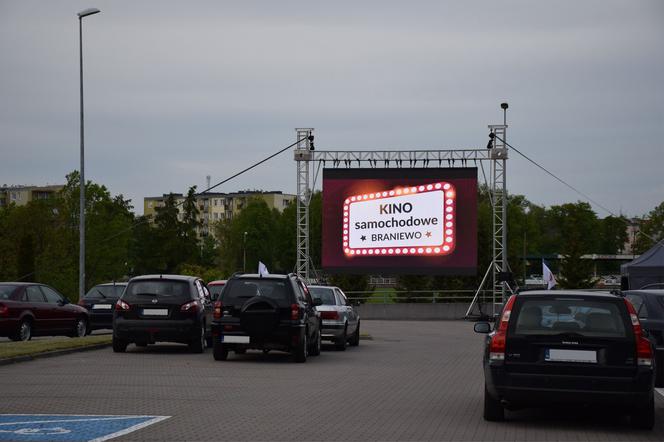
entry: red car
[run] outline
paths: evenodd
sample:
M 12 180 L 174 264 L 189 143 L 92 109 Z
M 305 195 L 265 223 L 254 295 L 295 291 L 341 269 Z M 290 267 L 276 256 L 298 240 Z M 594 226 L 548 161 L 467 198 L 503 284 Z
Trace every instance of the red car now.
M 70 303 L 68 299 L 49 286 L 37 283 L 4 282 L 0 284 L 0 336 L 9 338 L 16 341 L 29 341 L 33 336 L 44 335 L 48 336 L 65 335 L 73 337 L 82 337 L 89 333 L 89 319 L 87 310 L 80 306 Z

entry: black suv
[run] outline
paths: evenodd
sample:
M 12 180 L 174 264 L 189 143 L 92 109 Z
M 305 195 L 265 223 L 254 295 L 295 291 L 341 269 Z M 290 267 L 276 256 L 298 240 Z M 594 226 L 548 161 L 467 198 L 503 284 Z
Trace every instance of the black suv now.
M 219 298 L 214 304 L 214 318 L 212 323 L 213 351 L 215 360 L 226 360 L 230 350 L 242 355 L 247 349 L 276 350 L 291 352 L 296 362 L 305 362 L 308 355 L 319 356 L 321 347 L 320 314 L 316 311 L 314 302 L 305 283 L 294 274 L 283 275 L 272 274 L 261 277 L 255 274 L 234 275 L 228 280 Z
M 132 278 L 120 299 L 116 303 L 113 316 L 113 351 L 124 352 L 129 343 L 134 343 L 138 346 L 145 346 L 160 341 L 186 343 L 193 353 L 203 353 L 206 343 L 212 311 L 209 292 L 204 282 L 199 278 L 189 276 L 169 275 L 147 275 Z
M 655 387 L 664 387 L 664 290 L 660 289 L 654 290 L 635 290 L 623 292 L 623 296 L 633 304 L 643 328 L 647 331 L 651 340 L 655 344 L 656 350 L 655 364 L 656 374 Z
M 485 386 L 484 407 L 484 419 L 491 421 L 504 420 L 504 408 L 513 409 L 524 407 L 543 407 L 555 405 L 605 405 L 630 414 L 632 424 L 637 427 L 651 429 L 654 424 L 654 350 L 651 342 L 645 337 L 633 305 L 623 298 L 611 294 L 576 291 L 533 291 L 511 296 L 506 303 L 493 331 L 487 336 L 484 357 Z M 477 322 L 475 332 L 488 333 L 491 327 L 485 322 Z

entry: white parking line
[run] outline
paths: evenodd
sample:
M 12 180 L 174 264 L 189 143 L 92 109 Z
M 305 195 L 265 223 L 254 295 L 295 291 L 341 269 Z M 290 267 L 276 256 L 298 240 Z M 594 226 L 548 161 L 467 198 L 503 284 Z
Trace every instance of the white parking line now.
M 656 391 L 662 395 L 663 397 L 664 395 L 664 388 L 655 388 L 655 392 Z

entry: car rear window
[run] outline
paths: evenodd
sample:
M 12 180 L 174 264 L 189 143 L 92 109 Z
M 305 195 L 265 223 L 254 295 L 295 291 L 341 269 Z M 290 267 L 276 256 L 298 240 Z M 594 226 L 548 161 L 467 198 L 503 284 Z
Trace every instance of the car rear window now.
M 13 285 L 0 285 L 0 300 L 7 300 L 11 299 L 12 293 L 16 290 L 17 286 Z
M 520 307 L 514 328 L 514 333 L 520 335 L 554 335 L 566 333 L 574 333 L 591 337 L 626 337 L 625 319 L 621 313 L 618 303 L 612 302 L 583 299 L 565 298 L 557 298 L 553 299 L 542 299 L 524 300 Z
M 116 298 L 120 297 L 126 285 L 119 285 L 111 286 L 104 286 L 96 286 L 89 290 L 87 294 L 85 295 L 85 299 L 95 299 Z
M 323 305 L 336 305 L 336 302 L 333 289 L 329 288 L 319 287 L 309 287 L 312 298 L 320 298 Z
M 222 291 L 225 285 L 208 285 L 208 288 L 213 298 L 218 298 Z
M 272 299 L 282 306 L 291 304 L 287 284 L 288 280 L 262 279 L 251 280 L 245 279 L 237 279 L 227 282 L 226 287 L 222 293 L 222 303 L 230 305 L 241 305 L 249 299 L 257 296 L 261 296 Z
M 136 298 L 142 296 L 156 296 L 157 298 L 178 299 L 185 300 L 191 298 L 188 282 L 184 281 L 166 280 L 162 279 L 156 280 L 143 280 L 130 282 L 122 299 Z

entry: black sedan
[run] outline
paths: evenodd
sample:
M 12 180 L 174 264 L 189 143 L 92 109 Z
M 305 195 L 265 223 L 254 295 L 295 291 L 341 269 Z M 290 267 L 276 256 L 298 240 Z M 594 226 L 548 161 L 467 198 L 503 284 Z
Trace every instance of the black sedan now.
M 90 321 L 90 330 L 103 329 L 112 329 L 113 312 L 116 303 L 122 294 L 127 285 L 127 282 L 100 284 L 92 287 L 83 298 L 77 303 L 88 310 Z

